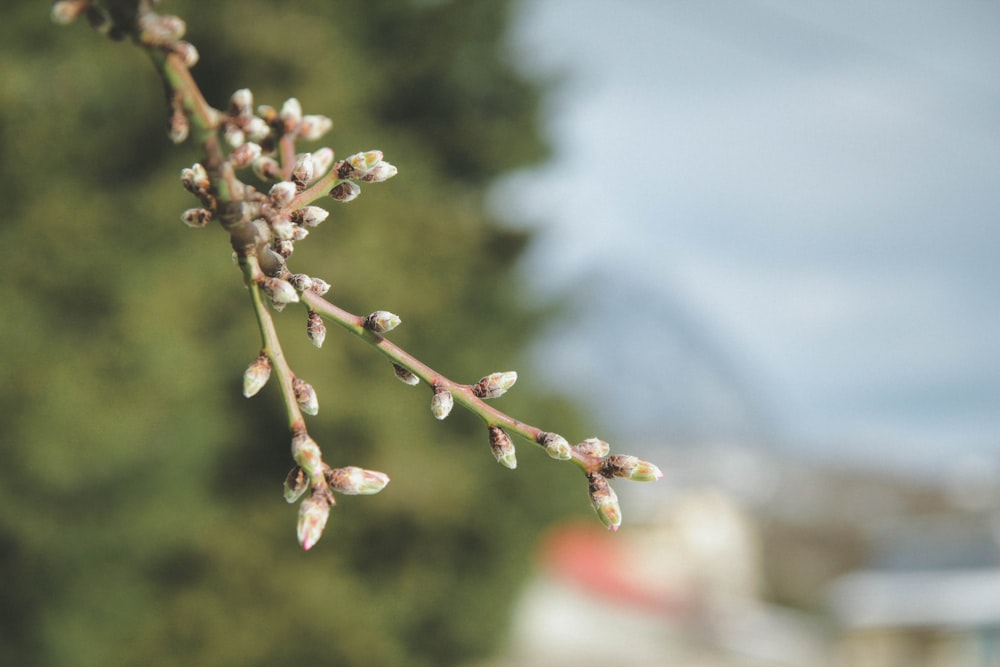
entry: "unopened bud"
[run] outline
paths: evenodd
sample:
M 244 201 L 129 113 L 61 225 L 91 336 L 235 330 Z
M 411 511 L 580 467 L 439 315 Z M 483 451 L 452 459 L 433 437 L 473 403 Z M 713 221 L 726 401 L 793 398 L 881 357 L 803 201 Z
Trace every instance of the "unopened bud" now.
M 489 435 L 491 450 L 494 456 L 499 463 L 510 469 L 515 469 L 517 465 L 514 446 L 510 437 L 503 429 L 498 426 L 489 426 Z
M 370 170 L 383 160 L 383 152 L 379 150 L 373 150 L 355 154 L 346 159 L 354 170 L 363 174 Z
M 397 174 L 399 170 L 393 165 L 384 161 L 377 164 L 357 178 L 362 181 L 374 183 L 384 182 Z
M 179 144 L 183 143 L 188 138 L 190 127 L 188 119 L 182 108 L 177 108 L 172 111 L 169 122 L 168 131 L 168 136 L 172 143 Z
M 517 379 L 517 373 L 513 371 L 493 373 L 480 379 L 478 383 L 472 387 L 474 395 L 483 399 L 491 399 L 501 396 L 514 385 Z
M 379 334 L 386 333 L 394 329 L 401 323 L 401 319 L 396 315 L 388 311 L 380 310 L 373 312 L 366 317 L 363 324 L 365 328 L 374 333 Z
M 287 281 L 276 278 L 266 278 L 260 283 L 262 288 L 271 299 L 274 305 L 282 306 L 291 303 L 299 302 L 299 296 L 295 289 Z
M 311 153 L 305 153 L 299 157 L 293 169 L 292 176 L 293 181 L 300 192 L 304 189 L 307 184 L 313 180 L 314 174 L 314 166 Z
M 291 504 L 295 502 L 305 493 L 309 485 L 309 478 L 304 469 L 297 465 L 289 471 L 284 482 L 283 489 L 285 501 Z
M 386 474 L 378 471 L 367 470 L 354 466 L 348 466 L 341 468 L 331 469 L 326 472 L 326 478 L 329 485 L 333 490 L 346 495 L 371 495 L 382 491 L 391 479 Z
M 291 447 L 291 452 L 294 460 L 306 473 L 311 478 L 321 473 L 322 469 L 322 457 L 320 449 L 317 443 L 305 431 L 299 431 L 293 437 Z
M 307 334 L 314 347 L 321 348 L 325 340 L 326 334 L 326 326 L 321 317 L 317 312 L 310 310 L 308 314 L 307 325 Z
M 194 228 L 203 228 L 207 226 L 212 219 L 213 214 L 210 210 L 203 208 L 193 208 L 185 210 L 181 216 L 182 221 L 188 226 Z
M 302 110 L 300 102 L 295 98 L 290 98 L 284 102 L 279 115 L 284 124 L 284 128 L 286 133 L 294 131 L 300 123 L 302 118 Z
M 186 67 L 190 69 L 194 67 L 198 62 L 200 58 L 200 54 L 194 45 L 185 41 L 178 41 L 171 46 L 171 50 L 179 56 Z
M 253 95 L 251 90 L 247 88 L 237 90 L 233 93 L 230 99 L 230 108 L 233 115 L 248 116 L 252 114 L 253 99 Z
M 568 460 L 572 458 L 572 450 L 570 445 L 564 437 L 558 434 L 549 432 L 540 432 L 537 436 L 537 442 L 544 447 L 550 457 L 559 460 Z
M 210 186 L 210 181 L 204 166 L 199 163 L 196 163 L 189 168 L 182 169 L 181 174 L 182 185 L 189 191 L 196 195 L 206 192 Z
M 313 279 L 305 273 L 295 273 L 288 276 L 288 281 L 297 291 L 301 292 L 309 290 L 313 284 Z
M 352 201 L 360 194 L 361 190 L 360 186 L 350 181 L 343 181 L 332 188 L 328 195 L 339 202 L 344 203 Z
M 582 442 L 574 445 L 574 449 L 581 454 L 598 458 L 603 458 L 609 454 L 610 450 L 610 444 L 597 438 L 588 438 Z
M 330 289 L 330 284 L 320 278 L 312 277 L 312 284 L 309 290 L 311 292 L 321 296 L 325 295 Z
M 319 139 L 329 131 L 333 126 L 333 122 L 329 117 L 315 114 L 303 115 L 299 128 L 299 135 L 302 139 L 310 141 Z
M 302 225 L 310 227 L 316 227 L 324 221 L 329 215 L 329 211 L 317 206 L 310 205 L 302 208 L 296 211 L 292 214 L 292 220 Z
M 316 415 L 318 412 L 318 399 L 315 391 L 309 383 L 299 378 L 294 378 L 292 384 L 294 396 L 302 411 L 309 415 Z
M 299 241 L 305 239 L 309 235 L 309 231 L 307 228 L 297 225 L 293 227 L 292 234 L 292 241 Z
M 266 156 L 262 156 L 253 162 L 252 166 L 254 174 L 262 180 L 267 181 L 275 180 L 281 178 L 281 171 L 280 164 L 273 158 Z
M 78 18 L 87 9 L 90 4 L 90 0 L 61 0 L 54 3 L 51 10 L 51 18 L 55 23 L 63 25 L 69 24 Z
M 294 225 L 288 215 L 281 215 L 271 220 L 270 225 L 272 232 L 276 238 L 284 240 L 294 240 L 296 225 Z
M 321 537 L 328 519 L 333 500 L 332 496 L 327 489 L 315 489 L 300 505 L 297 527 L 297 536 L 300 544 L 305 551 L 311 549 Z
M 635 481 L 654 481 L 663 477 L 662 471 L 655 465 L 631 455 L 615 455 L 607 457 L 601 468 L 602 474 L 607 477 L 618 477 L 625 478 Z
M 265 386 L 269 379 L 271 372 L 271 363 L 268 357 L 262 352 L 245 370 L 243 381 L 243 393 L 245 397 L 249 398 L 255 395 Z
M 272 186 L 269 192 L 269 196 L 272 202 L 275 207 L 281 207 L 291 202 L 297 193 L 296 185 L 290 181 L 281 181 Z
M 247 122 L 244 131 L 247 137 L 251 140 L 260 143 L 270 134 L 271 128 L 264 120 L 258 117 L 254 116 Z
M 260 158 L 262 149 L 259 144 L 252 142 L 246 142 L 237 145 L 231 154 L 229 160 L 234 169 L 242 169 L 250 165 Z
M 419 377 L 407 369 L 393 362 L 392 366 L 396 377 L 402 382 L 410 386 L 414 386 L 420 383 Z
M 166 41 L 175 41 L 183 38 L 186 32 L 186 23 L 182 18 L 172 15 L 160 15 L 156 23 L 158 36 Z
M 594 508 L 603 524 L 612 531 L 617 531 L 620 526 L 622 519 L 621 509 L 616 494 L 604 477 L 596 472 L 588 475 L 590 497 Z
M 431 409 L 432 413 L 436 419 L 441 420 L 445 419 L 453 409 L 454 403 L 454 398 L 451 392 L 445 387 L 439 386 L 434 388 L 434 392 L 431 403 Z
M 315 171 L 314 178 L 318 178 L 324 175 L 330 168 L 334 159 L 334 151 L 328 147 L 321 147 L 312 153 Z

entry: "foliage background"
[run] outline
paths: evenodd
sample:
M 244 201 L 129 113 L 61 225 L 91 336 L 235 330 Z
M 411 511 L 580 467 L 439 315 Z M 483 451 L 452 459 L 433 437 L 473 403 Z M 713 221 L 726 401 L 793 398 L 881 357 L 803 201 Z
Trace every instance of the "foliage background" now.
M 241 372 L 259 350 L 258 333 L 222 230 L 186 230 L 177 215 L 195 202 L 179 186 L 178 171 L 198 159 L 194 148 L 167 142 L 161 85 L 141 50 L 104 40 L 81 24 L 59 29 L 48 21 L 48 2 L 6 2 L 0 27 L 0 193 L 6 209 L 0 232 L 5 267 L 0 285 L 3 382 L 0 386 L 0 663 L 29 665 L 252 665 L 256 664 L 449 665 L 483 656 L 502 640 L 508 605 L 530 563 L 531 544 L 544 525 L 567 512 L 589 513 L 585 485 L 577 472 L 522 444 L 516 473 L 493 462 L 481 422 L 459 411 L 442 424 L 429 416 L 429 392 L 401 386 L 379 354 L 334 328 L 321 352 L 310 348 L 301 311 L 290 309 L 278 318 L 294 369 L 316 386 L 322 411 L 309 422 L 329 461 L 386 470 L 394 480 L 379 497 L 341 500 L 318 547 L 302 554 L 294 538 L 295 508 L 283 503 L 280 486 L 291 460 L 277 393 L 271 386 L 248 403 L 240 394 Z M 543 159 L 547 151 L 537 132 L 540 89 L 516 76 L 505 61 L 502 36 L 513 6 L 504 0 L 469 3 L 227 0 L 208 3 L 166 1 L 161 10 L 183 16 L 202 57 L 194 72 L 211 103 L 221 107 L 235 88 L 251 87 L 258 103 L 278 104 L 295 94 L 309 113 L 325 113 L 336 121 L 328 142 L 339 155 L 380 147 L 401 174 L 345 207 L 328 202 L 334 214 L 294 255 L 291 266 L 330 281 L 333 301 L 357 313 L 387 307 L 405 319 L 393 338 L 452 378 L 472 382 L 487 372 L 518 368 L 522 382 L 500 405 L 528 422 L 581 438 L 573 409 L 558 397 L 542 395 L 522 362 L 526 345 L 558 310 L 528 297 L 512 267 L 529 239 L 490 220 L 483 204 L 484 186 L 503 171 Z

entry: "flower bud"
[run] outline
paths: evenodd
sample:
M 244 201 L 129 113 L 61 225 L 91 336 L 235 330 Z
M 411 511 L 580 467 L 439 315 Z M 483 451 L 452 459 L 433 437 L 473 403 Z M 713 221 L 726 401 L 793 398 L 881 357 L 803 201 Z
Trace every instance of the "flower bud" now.
M 319 278 L 312 277 L 312 284 L 309 291 L 323 297 L 329 290 L 331 286 L 325 281 Z
M 321 348 L 325 340 L 326 332 L 326 326 L 321 317 L 317 312 L 310 310 L 308 314 L 307 325 L 307 334 L 314 347 Z
M 182 108 L 175 108 L 172 112 L 169 121 L 168 132 L 168 136 L 172 143 L 179 144 L 183 143 L 189 135 L 190 125 L 187 117 Z
M 607 457 L 601 468 L 601 473 L 607 477 L 618 477 L 625 478 L 635 481 L 654 481 L 663 477 L 663 474 L 657 466 L 651 463 L 630 455 L 614 455 Z
M 291 202 L 297 193 L 296 185 L 290 181 L 281 181 L 272 186 L 269 192 L 269 196 L 272 202 L 275 207 L 282 207 Z
M 346 495 L 370 495 L 378 493 L 389 483 L 390 479 L 387 474 L 377 471 L 367 470 L 354 466 L 348 466 L 341 468 L 331 469 L 326 472 L 326 478 L 329 485 L 333 490 Z
M 493 373 L 480 379 L 478 383 L 472 387 L 474 395 L 483 399 L 491 399 L 501 396 L 514 385 L 517 379 L 517 373 L 513 371 Z
M 240 142 L 230 155 L 229 160 L 234 169 L 242 169 L 250 165 L 260 158 L 262 149 L 259 144 L 252 142 Z
M 200 55 L 196 47 L 191 43 L 184 41 L 179 41 L 171 45 L 171 50 L 180 57 L 184 65 L 189 69 L 194 67 L 200 59 Z
M 262 288 L 271 299 L 274 305 L 281 306 L 299 301 L 299 296 L 295 289 L 287 281 L 276 278 L 266 278 L 260 283 Z
M 255 142 L 260 143 L 269 136 L 271 129 L 269 125 L 261 118 L 254 116 L 247 121 L 244 131 L 248 139 Z
M 254 174 L 262 180 L 267 181 L 275 180 L 281 178 L 281 170 L 280 165 L 275 159 L 268 156 L 262 156 L 253 162 L 252 167 Z
M 157 27 L 156 29 L 159 37 L 165 41 L 174 41 L 182 39 L 186 32 L 186 23 L 182 18 L 172 15 L 160 15 L 156 21 Z
M 212 219 L 213 215 L 210 210 L 203 208 L 191 208 L 183 212 L 181 218 L 184 223 L 190 227 L 195 228 L 203 228 L 207 226 Z
M 333 126 L 333 122 L 329 117 L 315 114 L 303 115 L 299 128 L 299 136 L 303 139 L 308 141 L 317 140 L 327 133 Z
M 271 371 L 271 363 L 268 357 L 262 352 L 245 370 L 243 381 L 243 393 L 245 397 L 249 398 L 255 395 L 265 386 L 269 379 Z
M 90 0 L 59 0 L 53 4 L 51 11 L 51 18 L 56 24 L 66 25 L 76 20 L 80 15 L 84 13 L 90 4 Z
M 367 172 L 383 160 L 383 153 L 379 150 L 373 150 L 355 154 L 346 159 L 354 170 L 362 174 Z
M 306 473 L 311 478 L 321 473 L 323 463 L 320 449 L 315 441 L 304 431 L 299 431 L 293 437 L 291 447 L 291 452 L 294 460 Z
M 233 93 L 230 99 L 230 110 L 233 115 L 242 116 L 249 116 L 252 114 L 253 100 L 253 95 L 251 90 L 247 88 L 237 90 Z
M 299 241 L 305 239 L 309 234 L 309 230 L 306 228 L 298 225 L 294 225 L 292 232 L 292 241 Z
M 617 531 L 622 521 L 621 509 L 616 494 L 604 477 L 596 473 L 590 473 L 588 477 L 590 498 L 594 508 L 603 524 L 613 531 Z
M 379 334 L 386 333 L 394 329 L 401 323 L 401 319 L 396 315 L 388 311 L 381 310 L 375 311 L 368 315 L 363 324 L 365 328 L 374 333 Z
M 582 442 L 574 445 L 574 449 L 581 454 L 588 456 L 599 458 L 603 458 L 609 454 L 610 450 L 610 444 L 597 438 L 588 438 Z
M 284 102 L 279 114 L 279 118 L 283 121 L 285 132 L 289 133 L 295 130 L 302 120 L 302 110 L 300 102 L 295 98 L 290 98 Z
M 334 151 L 328 147 L 321 147 L 312 153 L 315 171 L 314 178 L 319 178 L 325 174 L 330 168 L 334 159 Z
M 547 432 L 540 432 L 537 436 L 537 442 L 544 447 L 550 457 L 559 460 L 568 460 L 572 458 L 572 450 L 567 440 L 559 434 Z
M 369 170 L 358 177 L 362 181 L 374 183 L 384 182 L 398 173 L 398 169 L 392 164 L 383 161 L 378 163 Z
M 316 227 L 324 221 L 329 216 L 329 212 L 321 207 L 310 205 L 297 210 L 292 215 L 292 220 L 299 224 L 311 227 Z
M 333 503 L 333 497 L 327 489 L 315 489 L 300 505 L 297 527 L 297 537 L 300 544 L 305 551 L 311 549 L 321 537 L 328 519 L 331 507 Z
M 292 179 L 297 188 L 301 192 L 307 184 L 313 180 L 314 174 L 314 166 L 311 153 L 305 153 L 298 157 L 292 173 Z
M 275 237 L 282 240 L 294 240 L 296 227 L 292 222 L 289 215 L 282 215 L 274 218 L 270 223 L 271 229 Z
M 514 446 L 510 437 L 503 429 L 498 426 L 489 426 L 489 435 L 491 450 L 494 456 L 499 463 L 510 469 L 515 469 L 517 465 Z
M 434 393 L 431 403 L 431 411 L 435 418 L 439 420 L 443 420 L 449 415 L 453 408 L 454 404 L 454 398 L 451 392 L 446 388 L 442 386 L 434 387 Z
M 309 415 L 316 415 L 318 412 L 318 399 L 315 391 L 311 385 L 307 382 L 298 378 L 294 378 L 292 384 L 293 392 L 296 400 L 303 412 Z
M 285 500 L 290 504 L 296 502 L 305 492 L 308 488 L 309 484 L 309 479 L 303 468 L 297 465 L 289 471 L 284 482 L 283 491 Z
M 420 383 L 419 377 L 407 369 L 395 363 L 392 364 L 395 375 L 402 383 L 412 386 L 414 386 Z
M 297 291 L 301 292 L 309 290 L 313 284 L 313 279 L 305 273 L 295 273 L 288 276 L 288 281 Z
M 360 194 L 361 190 L 360 186 L 350 181 L 343 181 L 332 188 L 329 193 L 329 196 L 342 203 L 346 203 L 352 201 Z

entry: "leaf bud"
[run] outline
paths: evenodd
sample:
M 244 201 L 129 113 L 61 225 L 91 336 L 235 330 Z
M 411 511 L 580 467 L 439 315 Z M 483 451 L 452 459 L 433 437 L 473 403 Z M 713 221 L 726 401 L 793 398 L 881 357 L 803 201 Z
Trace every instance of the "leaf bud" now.
M 597 438 L 588 438 L 582 442 L 574 445 L 574 449 L 581 454 L 588 456 L 599 458 L 604 458 L 610 453 L 610 444 Z
M 281 178 L 281 170 L 280 165 L 275 159 L 268 156 L 262 156 L 253 162 L 252 167 L 254 174 L 263 181 L 272 181 Z
M 287 281 L 277 278 L 266 278 L 260 283 L 262 288 L 271 299 L 274 304 L 283 306 L 289 303 L 294 303 L 299 301 L 299 296 L 295 289 Z
M 559 460 L 568 460 L 572 458 L 572 448 L 566 439 L 559 434 L 543 431 L 538 434 L 536 439 L 539 444 L 543 446 L 550 457 Z
M 328 519 L 331 507 L 333 503 L 333 497 L 327 489 L 316 489 L 300 504 L 297 528 L 297 537 L 301 547 L 305 550 L 311 549 L 321 537 Z
M 262 150 L 260 145 L 254 142 L 240 142 L 231 153 L 229 160 L 234 169 L 242 169 L 250 165 L 260 158 Z
M 363 323 L 364 327 L 376 334 L 384 334 L 394 329 L 401 323 L 401 319 L 396 315 L 388 311 L 379 310 L 373 312 L 366 317 Z
M 501 427 L 493 425 L 489 427 L 489 437 L 491 450 L 498 463 L 510 469 L 515 469 L 517 465 L 514 446 L 510 437 Z
M 299 378 L 294 378 L 292 384 L 293 391 L 295 398 L 301 409 L 306 414 L 315 416 L 318 412 L 318 399 L 315 391 L 309 383 Z
M 316 312 L 311 310 L 308 312 L 307 325 L 307 334 L 309 339 L 316 348 L 321 348 L 325 340 L 326 334 L 326 327 L 321 316 Z
M 308 488 L 309 484 L 309 480 L 308 476 L 302 467 L 295 465 L 289 472 L 284 482 L 283 489 L 283 494 L 286 501 L 291 504 L 297 501 L 305 492 Z
M 273 205 L 280 208 L 291 202 L 297 193 L 297 189 L 295 183 L 288 181 L 279 181 L 270 188 L 269 195 Z
M 360 194 L 361 190 L 360 186 L 350 181 L 343 181 L 334 186 L 329 192 L 329 196 L 339 202 L 344 203 L 352 201 Z
M 617 531 L 621 524 L 622 516 L 617 496 L 606 479 L 598 473 L 590 473 L 588 477 L 590 498 L 593 506 L 603 524 L 612 531 Z
M 318 206 L 310 205 L 297 210 L 292 215 L 292 220 L 302 225 L 309 227 L 316 227 L 326 220 L 329 215 L 329 211 Z
M 625 478 L 635 481 L 655 481 L 663 477 L 663 473 L 656 465 L 631 455 L 613 455 L 607 457 L 601 468 L 601 473 L 606 477 L 618 477 Z
M 484 377 L 475 385 L 472 388 L 474 395 L 483 399 L 491 399 L 501 396 L 514 385 L 517 379 L 517 373 L 513 371 L 493 373 Z
M 366 470 L 356 466 L 349 466 L 341 468 L 329 469 L 326 473 L 327 484 L 334 490 L 345 495 L 371 495 L 382 491 L 391 479 L 386 474 L 378 471 Z
M 271 363 L 267 355 L 262 352 L 245 370 L 243 381 L 243 393 L 245 397 L 249 398 L 255 395 L 265 386 L 269 379 L 271 371 Z
M 321 473 L 322 469 L 322 457 L 320 449 L 317 443 L 304 431 L 299 431 L 293 437 L 291 447 L 291 452 L 294 460 L 307 474 L 311 478 Z
M 319 139 L 329 131 L 333 126 L 333 121 L 327 116 L 315 114 L 303 115 L 299 127 L 299 135 L 302 139 L 310 141 Z
M 192 208 L 184 211 L 180 219 L 188 226 L 194 228 L 203 228 L 207 226 L 212 219 L 213 215 L 210 210 L 203 208 Z
M 442 386 L 438 386 L 434 388 L 434 392 L 431 403 L 431 409 L 432 413 L 436 419 L 441 420 L 445 419 L 450 414 L 454 405 L 454 398 L 451 392 L 446 388 Z
M 419 377 L 409 370 L 395 363 L 392 364 L 395 375 L 401 382 L 410 386 L 414 386 L 420 383 Z

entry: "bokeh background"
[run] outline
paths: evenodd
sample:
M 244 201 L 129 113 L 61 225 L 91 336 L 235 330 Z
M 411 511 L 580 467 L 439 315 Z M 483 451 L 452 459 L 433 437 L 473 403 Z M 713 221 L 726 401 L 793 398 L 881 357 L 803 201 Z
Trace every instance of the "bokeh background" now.
M 456 380 L 516 367 L 521 379 L 501 405 L 520 418 L 578 439 L 597 434 L 659 463 L 668 477 L 656 485 L 619 485 L 627 526 L 611 537 L 593 519 L 578 472 L 522 445 L 514 474 L 494 464 L 478 421 L 457 412 L 442 424 L 430 418 L 427 393 L 397 383 L 380 355 L 332 329 L 321 352 L 307 343 L 303 318 L 291 308 L 278 318 L 294 368 L 317 388 L 322 409 L 309 428 L 332 461 L 388 471 L 393 481 L 380 496 L 342 500 L 317 548 L 304 555 L 294 540 L 295 510 L 280 497 L 289 442 L 274 387 L 247 402 L 240 393 L 242 371 L 260 348 L 255 324 L 221 230 L 187 230 L 177 216 L 193 204 L 177 177 L 198 153 L 166 141 L 161 87 L 143 53 L 76 25 L 60 29 L 48 21 L 48 2 L 8 1 L 0 25 L 0 189 L 4 200 L 0 410 L 0 663 L 32 665 L 556 665 L 1000 665 L 1000 301 L 997 260 L 1000 249 L 1000 4 L 989 0 L 853 2 L 593 2 L 589 0 L 350 2 L 167 1 L 162 10 L 183 16 L 202 58 L 193 72 L 216 107 L 242 86 L 273 106 L 291 95 L 336 122 L 327 143 L 340 155 L 380 147 L 401 174 L 342 207 L 297 250 L 291 266 L 331 282 L 331 299 L 355 313 L 386 307 L 404 318 L 393 339 Z

